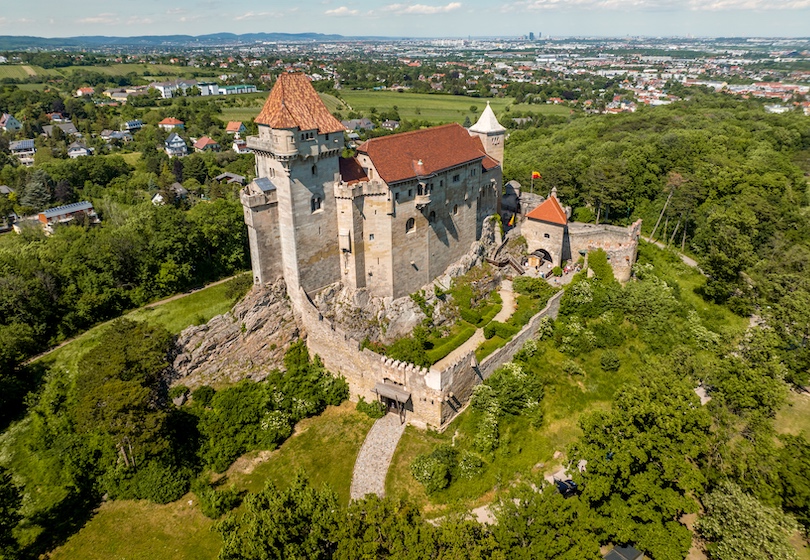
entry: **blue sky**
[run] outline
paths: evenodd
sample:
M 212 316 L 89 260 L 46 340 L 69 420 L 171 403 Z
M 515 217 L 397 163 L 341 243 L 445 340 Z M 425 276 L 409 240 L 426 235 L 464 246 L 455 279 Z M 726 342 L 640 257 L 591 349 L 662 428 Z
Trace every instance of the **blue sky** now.
M 117 36 L 183 34 L 195 35 L 218 32 L 309 32 L 336 33 L 349 36 L 364 35 L 431 37 L 514 36 L 535 32 L 548 36 L 596 35 L 605 36 L 643 35 L 648 36 L 810 36 L 810 0 L 437 0 L 417 0 L 413 2 L 374 0 L 283 0 L 198 1 L 186 0 L 83 0 L 66 5 L 55 0 L 32 0 L 28 2 L 4 1 L 0 16 L 0 35 L 32 35 L 48 37 L 88 35 L 113 35 Z

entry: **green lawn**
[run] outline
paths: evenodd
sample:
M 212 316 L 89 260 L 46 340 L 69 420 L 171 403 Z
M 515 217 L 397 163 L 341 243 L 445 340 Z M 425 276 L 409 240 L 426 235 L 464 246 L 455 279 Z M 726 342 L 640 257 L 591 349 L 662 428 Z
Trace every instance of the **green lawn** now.
M 786 403 L 777 414 L 774 425 L 777 432 L 783 434 L 799 435 L 801 432 L 810 439 L 810 395 L 804 393 L 790 392 Z
M 201 515 L 193 493 L 165 506 L 142 501 L 116 501 L 104 503 L 88 523 L 50 556 L 54 560 L 66 559 L 87 560 L 105 559 L 150 560 L 215 560 L 222 544 L 220 537 L 212 528 L 215 522 Z M 254 492 L 260 490 L 268 480 L 280 487 L 286 487 L 297 470 L 304 469 L 314 485 L 328 484 L 338 492 L 342 504 L 348 503 L 352 471 L 357 453 L 373 421 L 365 415 L 356 412 L 354 403 L 347 402 L 338 407 L 330 407 L 319 416 L 301 421 L 296 427 L 295 434 L 274 452 L 252 452 L 237 460 L 228 472 L 226 484 L 233 483 L 240 489 Z
M 24 80 L 36 75 L 41 75 L 44 73 L 41 68 L 35 66 L 23 65 L 6 65 L 0 65 L 0 79 L 8 78 L 15 79 Z
M 319 416 L 303 420 L 296 425 L 294 435 L 277 450 L 271 453 L 265 460 L 261 460 L 261 453 L 255 452 L 247 455 L 235 463 L 227 477 L 239 487 L 254 492 L 261 490 L 268 479 L 281 488 L 286 487 L 297 470 L 304 470 L 312 483 L 319 487 L 325 483 L 336 491 L 342 504 L 348 504 L 353 468 L 358 452 L 374 421 L 366 415 L 355 411 L 355 403 L 347 402 L 338 407 L 329 407 Z M 255 463 L 255 467 L 249 473 L 243 466 Z
M 146 321 L 164 326 L 172 333 L 178 333 L 189 325 L 205 323 L 213 317 L 226 312 L 232 307 L 233 301 L 225 296 L 227 282 L 205 289 L 156 307 L 141 308 L 124 315 L 129 319 Z M 79 359 L 83 354 L 95 345 L 109 323 L 104 323 L 89 330 L 55 351 L 36 361 L 46 367 L 59 367 L 75 373 Z
M 146 76 L 159 77 L 163 79 L 171 77 L 184 77 L 199 75 L 200 69 L 192 67 L 166 64 L 112 64 L 110 65 L 76 66 L 70 66 L 59 69 L 62 74 L 66 75 L 70 73 L 85 71 L 97 72 L 113 76 L 123 76 L 130 73 L 134 73 L 141 76 Z

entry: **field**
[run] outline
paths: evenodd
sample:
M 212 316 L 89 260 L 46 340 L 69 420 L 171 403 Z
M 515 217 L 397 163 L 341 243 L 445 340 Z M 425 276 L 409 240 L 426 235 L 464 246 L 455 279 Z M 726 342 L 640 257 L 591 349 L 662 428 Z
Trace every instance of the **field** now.
M 100 560 L 110 558 L 125 558 L 129 560 L 215 560 L 221 546 L 221 539 L 212 529 L 215 522 L 203 516 L 196 504 L 196 497 L 190 493 L 178 501 L 165 505 L 158 505 L 143 501 L 115 501 L 102 504 L 92 519 L 76 534 L 52 553 L 51 559 Z M 276 451 L 250 453 L 237 460 L 228 472 L 228 482 L 240 489 L 257 492 L 269 481 L 282 488 L 286 487 L 295 472 L 303 468 L 316 487 L 326 483 L 336 490 L 342 503 L 347 504 L 354 461 L 372 420 L 354 410 L 354 404 L 348 402 L 338 407 L 330 407 L 319 416 L 304 420 L 296 426 L 295 434 Z
M 25 80 L 32 76 L 41 75 L 47 75 L 48 71 L 36 66 L 20 65 L 0 65 L 0 79 L 8 78 L 21 80 Z
M 423 120 L 435 124 L 454 122 L 463 123 L 467 117 L 474 123 L 486 105 L 487 100 L 460 96 L 425 94 L 401 93 L 386 91 L 358 91 L 347 90 L 339 92 L 341 99 L 321 92 L 320 96 L 331 113 L 340 113 L 343 118 L 348 118 L 349 111 L 355 111 L 369 117 L 373 108 L 379 113 L 396 108 L 401 118 L 407 120 Z M 527 112 L 554 115 L 567 115 L 571 112 L 569 108 L 556 105 L 542 105 L 514 104 L 513 98 L 494 98 L 489 101 L 498 118 L 502 120 L 508 117 L 508 112 Z M 266 94 L 262 94 L 261 102 L 253 106 L 223 107 L 223 120 L 249 121 L 256 117 L 260 111 Z M 474 114 L 470 109 L 474 106 L 477 110 Z
M 804 393 L 791 392 L 788 398 L 787 402 L 777 414 L 774 425 L 777 432 L 781 434 L 785 434 L 798 435 L 802 433 L 810 439 L 810 394 Z

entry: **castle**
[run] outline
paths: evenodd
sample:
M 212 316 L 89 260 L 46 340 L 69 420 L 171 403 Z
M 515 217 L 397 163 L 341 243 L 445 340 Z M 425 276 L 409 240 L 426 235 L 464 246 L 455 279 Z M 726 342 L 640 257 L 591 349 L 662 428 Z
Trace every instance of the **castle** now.
M 365 288 L 372 296 L 396 298 L 408 295 L 426 285 L 467 252 L 480 235 L 484 220 L 498 211 L 501 193 L 504 128 L 499 125 L 489 105 L 471 131 L 453 124 L 371 139 L 359 146 L 355 158 L 341 158 L 344 147 L 343 125 L 332 116 L 304 74 L 281 74 L 257 119 L 258 136 L 248 137 L 247 144 L 256 154 L 257 178 L 241 194 L 248 231 L 255 283 L 262 284 L 283 275 L 293 300 L 302 291 L 310 295 L 324 287 L 338 282 L 353 289 Z
M 472 349 L 441 370 L 392 360 L 369 350 L 324 317 L 311 298 L 325 287 L 337 285 L 390 301 L 414 293 L 440 276 L 481 238 L 486 219 L 500 212 L 505 131 L 488 105 L 475 125 L 468 129 L 452 124 L 370 139 L 358 147 L 354 156 L 344 159 L 344 127 L 328 110 L 305 75 L 288 73 L 280 75 L 257 119 L 258 135 L 247 138 L 247 146 L 255 152 L 257 178 L 242 190 L 240 195 L 248 231 L 254 282 L 259 285 L 283 278 L 295 314 L 306 333 L 309 352 L 319 355 L 329 370 L 346 378 L 353 399 L 380 400 L 400 413 L 402 419 L 421 427 L 444 428 L 469 401 L 474 387 L 512 357 L 535 334 L 544 316 L 556 316 L 561 292 L 505 345 L 478 362 Z M 557 260 L 564 258 L 563 237 L 569 235 L 567 224 L 538 222 L 536 250 L 554 251 Z

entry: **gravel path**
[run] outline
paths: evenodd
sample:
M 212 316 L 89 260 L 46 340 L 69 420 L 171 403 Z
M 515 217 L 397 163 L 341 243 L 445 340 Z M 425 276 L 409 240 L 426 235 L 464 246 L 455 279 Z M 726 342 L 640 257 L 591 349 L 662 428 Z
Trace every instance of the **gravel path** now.
M 395 450 L 405 428 L 405 424 L 401 423 L 398 415 L 391 413 L 376 421 L 367 435 L 358 455 L 354 468 L 350 494 L 352 500 L 361 499 L 368 494 L 375 494 L 383 498 L 385 491 L 385 479 Z

